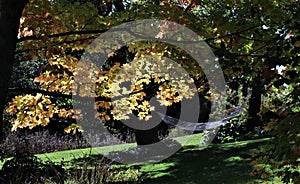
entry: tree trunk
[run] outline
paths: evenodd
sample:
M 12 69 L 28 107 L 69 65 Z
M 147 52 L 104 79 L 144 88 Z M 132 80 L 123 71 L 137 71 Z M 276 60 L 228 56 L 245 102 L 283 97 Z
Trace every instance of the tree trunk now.
M 9 81 L 11 77 L 12 72 L 16 46 L 18 30 L 21 16 L 23 10 L 25 6 L 28 2 L 28 0 L 1 0 L 0 5 L 0 27 L 1 25 L 0 34 L 0 56 L 1 60 L 0 65 L 0 119 L 0 141 L 2 141 L 4 137 L 4 127 L 3 112 L 5 107 L 8 90 L 9 85 Z
M 151 129 L 147 130 L 135 130 L 135 134 L 137 145 L 147 145 L 156 143 L 160 141 L 160 136 L 162 136 L 163 137 L 168 135 L 168 125 L 163 121 L 161 121 L 157 126 Z M 171 116 L 175 118 L 180 118 L 181 105 L 180 101 L 179 103 L 175 103 L 167 108 L 167 110 L 166 115 Z
M 149 130 L 137 130 L 135 131 L 136 141 L 138 145 L 143 145 L 152 144 L 160 141 L 160 136 L 167 136 L 168 134 L 168 126 L 165 122 L 161 121 L 160 124 L 153 128 Z M 199 93 L 198 96 L 196 94 L 194 98 L 195 98 L 199 97 L 199 101 L 200 111 L 198 119 L 198 122 L 207 122 L 209 119 L 209 115 L 211 111 L 211 102 L 205 99 L 203 95 Z M 171 106 L 167 108 L 166 116 L 167 115 L 178 119 L 180 118 L 181 108 L 181 103 L 179 102 L 180 103 L 175 103 Z M 194 133 L 200 133 L 195 131 Z
M 252 89 L 252 93 L 249 102 L 249 111 L 248 109 L 249 117 L 246 126 L 246 132 L 250 132 L 254 130 L 255 128 L 256 127 L 260 125 L 260 119 L 258 115 L 259 111 L 260 113 L 261 105 L 261 101 L 262 91 L 261 87 L 260 82 L 258 79 L 257 81 L 255 81 L 253 86 Z
M 159 139 L 160 133 L 162 133 L 162 135 L 167 134 L 168 129 L 168 125 L 166 124 L 162 121 L 160 124 L 153 128 L 148 130 L 135 130 L 135 134 L 137 145 L 147 145 L 156 143 L 160 141 L 160 137 Z

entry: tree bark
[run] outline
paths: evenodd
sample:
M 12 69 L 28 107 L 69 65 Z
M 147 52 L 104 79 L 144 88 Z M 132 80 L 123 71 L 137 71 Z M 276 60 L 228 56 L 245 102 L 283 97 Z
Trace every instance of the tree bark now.
M 13 68 L 13 64 L 15 59 L 15 51 L 16 47 L 18 30 L 21 16 L 23 10 L 25 6 L 28 2 L 28 0 L 0 0 L 0 27 L 1 25 L 0 34 L 0 60 L 1 58 L 0 67 L 0 132 L 0 141 L 2 141 L 4 137 L 4 125 L 3 112 L 5 108 L 6 100 L 8 91 L 9 83 L 11 76 Z
M 249 100 L 249 109 L 248 111 L 249 115 L 248 120 L 246 126 L 246 132 L 250 132 L 254 130 L 256 126 L 257 127 L 260 126 L 260 119 L 258 113 L 260 112 L 261 106 L 262 89 L 259 78 L 255 81 L 254 82 L 254 86 L 253 84 L 251 96 Z
M 135 130 L 135 136 L 137 144 L 138 145 L 147 145 L 156 143 L 160 141 L 160 136 L 162 136 L 163 137 L 168 135 L 168 125 L 163 121 L 161 121 L 157 126 L 151 129 L 147 130 Z M 181 107 L 181 103 L 179 102 L 180 103 L 175 103 L 167 108 L 167 109 L 166 115 L 173 116 L 171 117 L 179 118 L 180 116 Z
M 147 145 L 156 143 L 160 141 L 160 140 L 159 136 L 160 132 L 165 133 L 167 133 L 168 129 L 168 125 L 166 124 L 162 121 L 160 124 L 153 128 L 149 130 L 135 130 L 135 134 L 137 145 Z

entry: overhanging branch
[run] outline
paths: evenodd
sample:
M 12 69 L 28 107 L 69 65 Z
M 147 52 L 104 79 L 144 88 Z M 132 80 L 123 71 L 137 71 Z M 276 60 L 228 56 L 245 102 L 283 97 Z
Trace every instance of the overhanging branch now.
M 9 88 L 9 92 L 11 93 L 14 92 L 20 94 L 30 94 L 35 95 L 38 93 L 52 97 L 57 98 L 73 99 L 73 98 L 77 100 L 90 100 L 94 98 L 96 102 L 97 101 L 109 101 L 111 100 L 105 97 L 100 96 L 94 97 L 88 97 L 76 95 L 68 94 L 64 94 L 60 92 L 54 91 L 48 91 L 39 89 L 27 88 Z
M 105 32 L 109 30 L 110 29 L 103 29 L 99 30 L 93 30 L 77 31 L 71 31 L 62 33 L 52 34 L 47 37 L 49 38 L 54 38 L 66 36 L 80 35 L 93 34 L 100 34 Z M 34 36 L 30 36 L 19 38 L 17 41 L 18 43 L 23 41 L 32 40 L 37 40 L 41 39 L 41 36 L 32 35 Z

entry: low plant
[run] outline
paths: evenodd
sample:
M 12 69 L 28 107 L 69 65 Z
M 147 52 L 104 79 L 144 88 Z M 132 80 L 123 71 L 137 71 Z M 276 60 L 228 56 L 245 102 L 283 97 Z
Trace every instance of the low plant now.
M 127 168 L 123 169 L 118 167 L 113 166 L 112 164 L 117 164 L 117 163 L 102 156 L 94 155 L 87 155 L 82 158 L 74 158 L 72 162 L 66 163 L 65 167 L 68 167 L 67 172 L 68 177 L 64 181 L 64 183 L 71 184 L 92 184 L 113 183 L 138 183 L 138 170 L 134 169 Z M 53 181 L 48 181 L 49 184 L 53 183 Z
M 47 131 L 41 131 L 39 132 L 23 133 L 15 132 L 10 132 L 0 146 L 2 152 L 1 154 L 7 157 L 12 157 L 16 155 L 19 151 L 23 152 L 27 152 L 33 154 L 39 154 L 52 152 L 57 151 L 76 149 L 90 147 L 90 145 L 84 140 L 80 138 L 68 136 L 62 136 L 55 134 L 51 134 Z
M 265 105 L 261 112 L 271 114 L 268 124 L 262 128 L 272 136 L 272 140 L 270 142 L 256 158 L 252 163 L 254 166 L 254 170 L 252 174 L 259 176 L 264 179 L 275 177 L 279 178 L 282 182 L 287 183 L 291 182 L 294 183 L 300 183 L 300 136 L 299 138 L 300 130 L 299 121 L 300 117 L 299 88 L 291 86 L 286 86 L 278 89 L 274 87 L 270 89 L 272 93 L 268 94 Z
M 63 183 L 65 175 L 65 171 L 61 166 L 51 162 L 50 161 L 44 162 L 32 155 L 19 155 L 9 160 L 7 160 L 0 171 L 0 183 L 17 184 L 24 184 L 43 183 L 47 180 L 51 179 L 57 183 Z

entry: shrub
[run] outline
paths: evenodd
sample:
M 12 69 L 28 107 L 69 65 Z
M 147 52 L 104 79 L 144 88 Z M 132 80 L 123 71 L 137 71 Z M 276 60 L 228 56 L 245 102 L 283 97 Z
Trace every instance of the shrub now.
M 0 171 L 0 183 L 22 184 L 25 183 L 43 183 L 49 179 L 58 183 L 63 183 L 63 179 L 65 175 L 65 172 L 62 166 L 53 163 L 49 161 L 47 162 L 43 162 L 36 157 L 31 155 L 18 155 L 10 160 L 6 161 Z
M 32 154 L 39 154 L 57 151 L 60 151 L 74 149 L 90 147 L 90 146 L 85 140 L 78 137 L 74 137 L 66 135 L 67 136 L 60 136 L 56 134 L 51 134 L 47 131 L 42 131 L 40 132 L 26 133 L 12 132 L 8 135 L 0 146 L 1 150 L 1 155 L 7 157 L 12 157 L 21 152 L 26 152 Z
M 253 175 L 257 175 L 263 178 L 268 178 L 275 177 L 280 178 L 281 182 L 287 183 L 291 182 L 296 183 L 300 183 L 300 136 L 299 138 L 300 130 L 300 126 L 299 122 L 300 116 L 299 99 L 299 89 L 288 86 L 279 89 L 272 87 L 273 93 L 268 94 L 267 102 L 263 108 L 262 113 L 272 114 L 269 118 L 269 123 L 263 128 L 273 137 L 271 141 L 256 158 L 252 163 L 254 167 Z

